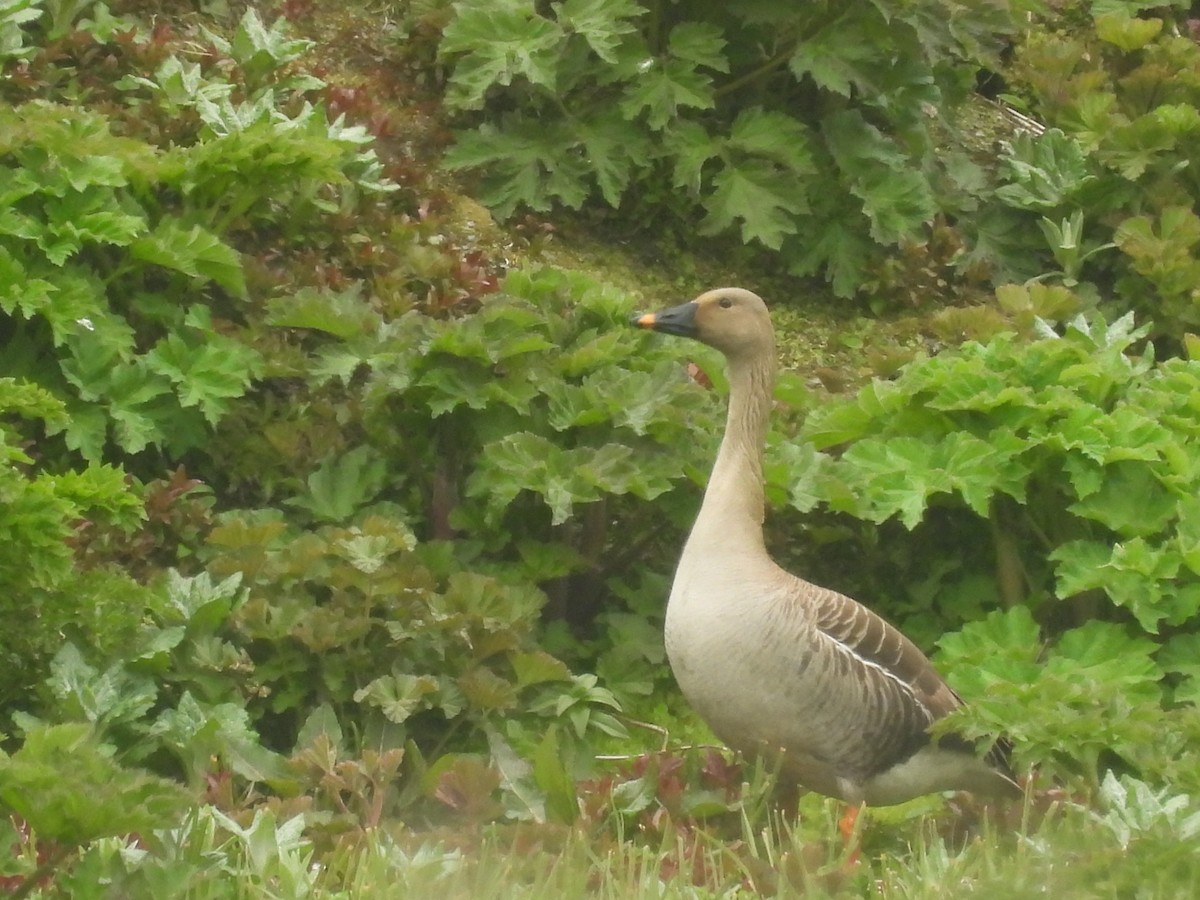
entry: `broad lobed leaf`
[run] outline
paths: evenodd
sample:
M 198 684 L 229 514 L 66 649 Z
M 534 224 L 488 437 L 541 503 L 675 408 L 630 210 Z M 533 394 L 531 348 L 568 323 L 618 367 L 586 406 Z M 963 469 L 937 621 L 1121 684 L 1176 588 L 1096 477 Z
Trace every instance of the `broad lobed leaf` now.
M 495 85 L 508 86 L 520 75 L 531 84 L 553 91 L 555 84 L 555 50 L 565 35 L 560 25 L 537 14 L 530 0 L 504 0 L 500 3 L 476 1 L 459 4 L 457 14 L 444 31 L 439 51 L 445 57 L 463 55 L 456 63 L 451 81 L 450 102 L 460 108 L 469 109 L 483 107 L 488 89 Z

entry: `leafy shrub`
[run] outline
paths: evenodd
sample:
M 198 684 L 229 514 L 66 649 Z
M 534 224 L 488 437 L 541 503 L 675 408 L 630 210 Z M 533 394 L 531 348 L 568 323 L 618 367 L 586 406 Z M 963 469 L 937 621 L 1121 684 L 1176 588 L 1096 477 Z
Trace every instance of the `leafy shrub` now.
M 717 410 L 705 401 L 670 349 L 648 343 L 626 326 L 629 299 L 579 274 L 536 268 L 512 273 L 476 314 L 448 320 L 413 314 L 391 320 L 329 294 L 313 293 L 304 308 L 281 304 L 269 319 L 276 324 L 310 329 L 307 370 L 322 412 L 298 435 L 289 417 L 248 434 L 230 434 L 231 459 L 246 460 L 249 470 L 278 469 L 281 452 L 287 469 L 309 467 L 309 473 L 275 486 L 265 499 L 282 499 L 317 522 L 341 522 L 381 504 L 399 504 L 419 539 L 456 539 L 455 552 L 466 567 L 509 566 L 522 579 L 544 584 L 559 605 L 555 610 L 580 624 L 590 619 L 609 579 L 646 547 L 668 539 L 663 521 L 683 527 L 694 501 L 677 489 L 716 438 Z M 236 468 L 234 476 L 252 483 L 256 474 Z M 611 530 L 617 516 L 626 523 L 622 534 Z M 654 515 L 636 501 L 655 499 Z
M 1093 22 L 1068 30 L 1052 27 L 1030 29 L 1020 42 L 1011 74 L 1015 87 L 1029 97 L 1034 111 L 1052 128 L 1039 137 L 1025 136 L 1014 142 L 1005 165 L 1007 184 L 996 192 L 1002 206 L 981 214 L 977 252 L 997 263 L 1003 273 L 1021 278 L 1047 273 L 1116 315 L 1131 307 L 1148 317 L 1176 348 L 1184 333 L 1200 323 L 1192 288 L 1198 275 L 1194 249 L 1200 242 L 1200 221 L 1192 211 L 1198 196 L 1196 136 L 1200 131 L 1200 50 L 1183 23 L 1164 18 L 1183 3 L 1155 5 L 1153 16 L 1143 12 L 1149 4 L 1094 4 Z M 1029 226 L 1031 218 L 1040 225 L 1044 241 Z
M 180 450 L 200 443 L 204 419 L 216 420 L 226 399 L 243 390 L 255 356 L 247 348 L 214 332 L 209 308 L 203 303 L 164 303 L 176 271 L 173 293 L 184 296 L 210 281 L 236 294 L 244 291 L 240 262 L 233 251 L 200 226 L 188 228 L 169 220 L 156 224 L 137 203 L 130 188 L 153 170 L 157 155 L 146 144 L 113 136 L 102 118 L 43 104 L 32 104 L 0 112 L 8 139 L 3 149 L 7 206 L 0 237 L 0 258 L 4 274 L 2 310 L 7 317 L 6 370 L 45 385 L 68 404 L 71 415 L 65 433 L 69 446 L 99 460 L 112 422 L 112 439 L 128 453 L 170 440 Z M 109 246 L 128 254 L 123 265 L 109 255 Z M 161 332 L 165 319 L 180 330 L 170 337 Z
M 178 454 L 204 444 L 210 429 L 259 372 L 260 357 L 236 331 L 248 295 L 241 257 L 229 242 L 233 234 L 269 226 L 293 237 L 361 190 L 386 190 L 365 130 L 329 123 L 322 108 L 296 103 L 300 91 L 322 85 L 317 80 L 275 75 L 310 44 L 286 39 L 278 28 L 266 29 L 253 11 L 248 11 L 232 41 L 215 41 L 241 69 L 241 86 L 168 55 L 150 78 L 131 75 L 117 81 L 130 108 L 152 103 L 174 115 L 192 114 L 192 134 L 147 134 L 169 147 L 121 135 L 112 117 L 35 100 L 0 111 L 0 159 L 5 211 L 0 221 L 0 310 L 6 318 L 5 371 L 43 385 L 67 404 L 66 444 L 90 459 L 100 459 L 110 443 L 129 455 L 156 446 Z
M 233 465 L 227 477 L 290 509 L 289 519 L 264 511 L 229 515 L 211 536 L 205 564 L 218 577 L 240 575 L 250 597 L 232 613 L 226 639 L 241 650 L 204 679 L 217 693 L 189 688 L 199 700 L 242 703 L 270 747 L 287 751 L 311 710 L 321 707 L 342 723 L 347 752 L 378 745 L 479 749 L 502 734 L 523 753 L 533 752 L 543 737 L 520 723 L 564 719 L 560 755 L 571 760 L 582 740 L 621 729 L 604 711 L 617 702 L 591 675 L 571 676 L 566 666 L 533 643 L 546 618 L 589 635 L 593 619 L 625 616 L 614 595 L 660 615 L 660 578 L 640 583 L 627 569 L 648 547 L 673 546 L 695 502 L 686 480 L 716 437 L 716 411 L 671 351 L 628 328 L 629 299 L 578 274 L 538 269 L 512 273 L 476 314 L 448 320 L 411 313 L 389 322 L 365 304 L 348 305 L 340 294 L 312 291 L 302 307 L 280 302 L 270 312 L 270 322 L 308 330 L 306 368 L 317 403 L 301 421 L 290 407 L 253 434 L 223 428 L 220 438 Z M 665 674 L 659 638 L 644 622 L 636 653 L 616 639 L 609 671 L 622 695 L 645 697 Z M 573 661 L 591 664 L 585 645 L 563 633 L 555 646 Z M 289 471 L 292 475 L 268 484 L 259 473 Z
M 1148 772 L 1180 774 L 1172 761 L 1179 747 L 1154 733 L 1194 734 L 1195 667 L 1186 662 L 1200 612 L 1200 558 L 1195 555 L 1200 421 L 1192 399 L 1200 385 L 1200 366 L 1179 358 L 1156 364 L 1130 314 L 1109 326 L 1101 318 L 1077 319 L 1064 332 L 1023 345 L 1010 334 L 909 365 L 895 382 L 869 385 L 853 400 L 814 411 L 803 430 L 818 448 L 846 445 L 837 458 L 822 457 L 808 485 L 829 507 L 875 523 L 897 520 L 909 529 L 953 528 L 954 540 L 916 561 L 929 579 L 921 594 L 937 594 L 942 605 L 921 614 L 941 626 L 1002 608 L 941 641 L 944 658 L 974 704 L 975 728 L 1011 731 L 1023 758 L 1079 769 L 1093 778 L 1111 754 Z M 1163 712 L 1167 701 L 1183 705 L 1177 713 Z
M 125 484 L 125 474 L 101 461 L 140 454 L 139 465 L 158 472 L 150 450 L 176 454 L 208 445 L 213 427 L 261 370 L 261 356 L 245 323 L 255 317 L 241 256 L 231 242 L 274 231 L 280 240 L 307 241 L 306 227 L 362 197 L 390 191 L 364 129 L 333 121 L 301 96 L 324 83 L 285 71 L 311 44 L 286 38 L 280 26 L 265 27 L 251 9 L 228 42 L 212 34 L 214 55 L 204 67 L 171 54 L 162 28 L 150 35 L 97 9 L 85 32 L 72 24 L 92 4 L 62 4 L 44 14 L 19 3 L 4 10 L 5 45 L 22 58 L 3 90 L 15 102 L 0 107 L 0 194 L 0 311 L 4 411 L 31 419 L 32 428 L 5 432 L 5 620 L 4 655 L 9 664 L 0 700 L 29 702 L 62 635 L 106 653 L 136 624 L 150 600 L 148 592 L 112 570 L 114 560 L 143 578 L 187 555 L 180 539 L 198 542 L 205 511 L 186 519 L 175 502 L 197 484 L 183 474 L 174 486 L 151 483 L 145 493 L 151 519 L 134 535 L 143 502 Z M 75 89 L 107 97 L 99 113 L 59 102 Z M 104 47 L 109 65 L 88 67 Z M 73 471 L 73 450 L 89 462 Z M 149 78 L 136 67 L 153 61 Z M 36 439 L 37 454 L 19 449 Z
M 368 516 L 357 528 L 326 527 L 304 535 L 291 534 L 282 522 L 232 521 L 214 531 L 213 540 L 224 552 L 212 563 L 215 570 L 245 573 L 250 596 L 237 609 L 232 625 L 253 669 L 242 668 L 250 679 L 245 699 L 255 720 L 275 721 L 285 740 L 269 734 L 274 744 L 290 747 L 307 711 L 325 705 L 348 728 L 355 722 L 352 746 L 378 745 L 382 735 L 391 733 L 385 744 L 402 746 L 409 733 L 431 748 L 448 724 L 515 708 L 521 691 L 533 684 L 567 679 L 564 667 L 534 650 L 528 637 L 545 598 L 532 586 L 507 584 L 491 577 L 449 569 L 435 547 L 419 548 L 411 532 L 394 520 Z M 437 710 L 437 717 L 417 715 L 425 710 Z
M 484 112 L 478 129 L 462 132 L 446 163 L 452 167 L 484 169 L 483 198 L 504 217 L 521 207 L 544 211 L 557 204 L 576 209 L 596 195 L 608 204 L 689 223 L 702 213 L 701 233 L 739 233 L 743 241 L 780 251 L 795 273 L 825 272 L 839 295 L 853 294 L 878 249 L 920 232 L 938 209 L 953 209 L 962 199 L 930 125 L 961 98 L 970 83 L 971 64 L 989 57 L 1011 24 L 1003 4 L 853 2 L 849 5 L 641 4 L 628 0 L 555 3 L 548 9 L 529 0 L 460 3 L 444 32 L 439 53 L 452 65 L 447 102 L 457 109 Z
M 35 460 L 25 451 L 34 433 L 54 433 L 68 426 L 64 405 L 41 387 L 9 378 L 0 378 L 0 619 L 8 624 L 0 630 L 0 659 L 4 663 L 0 681 L 0 710 L 17 700 L 26 700 L 46 674 L 46 666 L 66 631 L 75 633 L 89 643 L 113 650 L 136 623 L 141 611 L 130 599 L 142 593 L 131 580 L 101 567 L 85 575 L 75 567 L 75 543 L 85 527 L 107 524 L 118 531 L 132 531 L 143 515 L 141 501 L 118 468 L 97 463 L 78 471 L 54 472 L 34 469 Z
M 81 845 L 105 836 L 114 836 L 166 826 L 186 806 L 186 796 L 177 784 L 123 769 L 113 761 L 114 749 L 98 741 L 90 728 L 83 724 L 64 724 L 31 729 L 22 748 L 11 756 L 0 750 L 0 802 L 35 830 L 40 838 L 72 846 Z

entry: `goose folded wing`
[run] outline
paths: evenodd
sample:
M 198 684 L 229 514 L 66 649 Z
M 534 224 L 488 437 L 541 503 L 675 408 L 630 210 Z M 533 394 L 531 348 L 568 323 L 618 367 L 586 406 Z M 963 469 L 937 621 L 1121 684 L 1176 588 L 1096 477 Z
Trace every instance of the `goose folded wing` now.
M 924 727 L 961 706 L 963 702 L 957 693 L 945 682 L 925 655 L 914 643 L 880 617 L 852 599 L 833 591 L 819 588 L 812 602 L 816 627 L 880 679 L 886 679 L 899 687 L 899 691 L 889 691 L 897 703 L 910 708 L 896 710 L 896 717 L 912 722 L 917 717 L 924 720 Z M 985 758 L 1002 773 L 1011 774 L 1009 759 L 1011 743 L 1002 736 L 990 749 Z M 974 753 L 974 744 L 959 736 L 948 734 L 939 739 L 939 746 Z

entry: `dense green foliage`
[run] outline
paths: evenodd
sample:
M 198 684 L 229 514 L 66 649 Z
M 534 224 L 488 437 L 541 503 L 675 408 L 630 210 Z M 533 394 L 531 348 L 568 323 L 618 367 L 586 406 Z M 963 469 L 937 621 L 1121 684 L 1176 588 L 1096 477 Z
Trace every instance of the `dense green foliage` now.
M 447 100 L 455 109 L 483 111 L 483 123 L 463 132 L 447 159 L 449 166 L 484 168 L 483 199 L 504 216 L 521 207 L 545 211 L 557 203 L 575 209 L 594 196 L 625 211 L 624 220 L 670 228 L 697 221 L 703 235 L 737 230 L 743 241 L 778 251 L 793 273 L 824 272 L 840 295 L 856 291 L 884 248 L 921 234 L 937 211 L 953 212 L 975 203 L 970 194 L 978 173 L 965 154 L 943 152 L 937 116 L 960 102 L 973 84 L 975 66 L 992 63 L 1014 22 L 1007 3 L 889 2 L 882 0 L 804 4 L 635 2 L 631 0 L 538 4 L 530 0 L 459 2 L 441 40 L 440 56 L 453 66 Z
M 937 578 L 919 614 L 939 632 L 955 619 L 970 624 L 941 640 L 942 657 L 952 677 L 973 701 L 971 714 L 984 735 L 1001 726 L 1018 738 L 1017 755 L 1046 768 L 1064 767 L 1098 779 L 1101 756 L 1196 787 L 1191 763 L 1179 764 L 1180 751 L 1197 735 L 1195 647 L 1200 615 L 1200 406 L 1200 363 L 1175 359 L 1156 365 L 1130 315 L 1110 325 L 1078 319 L 1064 333 L 1025 343 L 1008 334 L 911 366 L 893 382 L 872 384 L 853 401 L 814 412 L 805 423 L 805 434 L 820 447 L 849 443 L 845 452 L 806 472 L 813 493 L 833 507 L 877 524 L 896 518 L 908 529 L 919 529 L 935 506 L 937 527 L 957 529 L 955 544 L 923 557 L 912 578 Z M 981 581 L 980 568 L 995 576 Z
M 234 102 L 234 83 L 206 76 L 199 65 L 168 55 L 149 76 L 128 75 L 115 82 L 127 112 L 152 104 L 178 122 L 156 134 L 151 116 L 146 140 L 116 135 L 117 125 L 108 117 L 35 98 L 3 110 L 0 120 L 4 215 L 0 225 L 0 307 L 14 323 L 3 348 L 9 372 L 44 386 L 66 402 L 65 443 L 89 459 L 100 459 L 109 440 L 127 454 L 158 445 L 177 455 L 198 445 L 258 372 L 259 353 L 229 333 L 248 294 L 241 259 L 228 242 L 239 232 L 268 224 L 285 240 L 298 234 L 354 188 L 380 189 L 374 152 L 360 146 L 370 139 L 363 130 L 331 125 L 322 109 L 289 103 L 292 93 L 320 82 L 270 77 L 309 46 L 262 27 L 243 24 L 231 44 L 218 44 L 242 70 L 245 84 Z M 97 36 L 121 34 L 111 25 L 94 29 Z
M 809 796 L 788 824 L 770 812 L 769 777 L 719 753 L 674 693 L 660 637 L 669 574 L 721 430 L 719 356 L 626 327 L 637 301 L 587 275 L 510 258 L 513 246 L 483 243 L 428 173 L 427 143 L 297 34 L 312 9 L 296 1 L 270 26 L 256 12 L 146 27 L 129 4 L 0 0 L 0 662 L 0 889 L 85 896 L 576 896 L 935 893 L 945 884 L 991 896 L 1044 890 L 1166 894 L 1195 878 L 1200 724 L 1200 364 L 1181 355 L 1194 342 L 1191 82 L 1196 46 L 1133 2 L 1068 9 L 1072 29 L 1020 33 L 1012 83 L 1052 128 L 1013 140 L 987 187 L 959 151 L 942 153 L 928 104 L 949 104 L 969 86 L 993 32 L 1013 27 L 1006 4 L 678 4 L 412 4 L 402 15 L 416 59 L 440 36 L 450 104 L 491 118 L 452 150 L 452 165 L 490 163 L 489 198 L 507 211 L 599 196 L 653 219 L 704 211 L 706 225 L 794 253 L 799 270 L 824 265 L 843 291 L 945 262 L 1013 278 L 987 307 L 943 310 L 929 325 L 941 338 L 975 336 L 842 398 L 811 392 L 794 372 L 781 377 L 766 470 L 773 546 L 820 581 L 865 597 L 932 652 L 970 705 L 945 724 L 986 742 L 1007 734 L 1032 795 L 964 846 L 941 797 L 873 813 L 864 866 L 848 868 L 830 804 Z M 946 241 L 876 267 L 868 258 L 954 212 L 932 230 Z
M 1120 311 L 1133 309 L 1154 322 L 1156 330 L 1178 341 L 1200 321 L 1193 290 L 1197 274 L 1194 250 L 1200 242 L 1200 221 L 1194 211 L 1198 196 L 1196 135 L 1200 133 L 1200 48 L 1184 24 L 1165 17 L 1170 7 L 1189 8 L 1180 0 L 1171 4 L 1142 3 L 1090 4 L 1095 17 L 1067 30 L 1061 22 L 1029 30 L 1018 44 L 1011 77 L 1033 112 L 1054 126 L 1040 137 L 1024 136 L 1014 142 L 1006 162 L 1008 184 L 996 192 L 997 203 L 980 216 L 977 252 L 1001 263 L 1009 276 L 1057 280 L 1078 292 L 1089 302 Z
M 83 572 L 76 564 L 75 541 L 79 521 L 85 519 L 129 532 L 143 516 L 140 500 L 127 486 L 122 470 L 100 462 L 59 473 L 35 470 L 26 448 L 33 433 L 55 434 L 66 428 L 67 418 L 62 403 L 41 387 L 6 376 L 0 379 L 0 619 L 10 624 L 0 630 L 0 706 L 7 707 L 36 688 L 62 634 L 77 629 L 102 642 L 106 651 L 114 651 L 116 638 L 136 626 L 141 612 L 129 602 L 143 592 L 134 581 L 106 567 Z

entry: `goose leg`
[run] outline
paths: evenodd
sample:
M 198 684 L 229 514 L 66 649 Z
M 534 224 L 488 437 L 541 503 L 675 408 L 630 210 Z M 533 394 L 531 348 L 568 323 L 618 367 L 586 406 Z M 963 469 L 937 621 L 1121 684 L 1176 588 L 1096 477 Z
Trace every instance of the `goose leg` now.
M 866 804 L 847 804 L 845 812 L 839 819 L 839 831 L 842 836 L 844 844 L 850 851 L 845 867 L 852 870 L 860 860 L 861 848 L 859 820 L 860 814 Z

